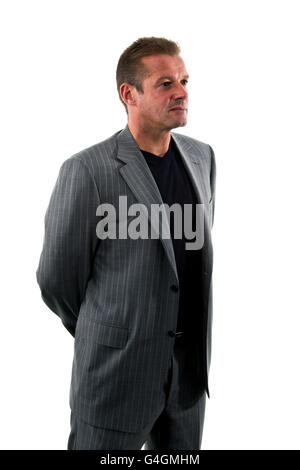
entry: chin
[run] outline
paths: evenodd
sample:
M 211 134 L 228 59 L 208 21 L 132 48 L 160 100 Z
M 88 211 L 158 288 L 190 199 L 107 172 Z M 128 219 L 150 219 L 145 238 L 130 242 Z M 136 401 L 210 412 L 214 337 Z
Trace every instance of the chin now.
M 187 120 L 183 120 L 185 121 L 177 121 L 173 123 L 172 128 L 182 127 L 186 125 L 187 124 Z

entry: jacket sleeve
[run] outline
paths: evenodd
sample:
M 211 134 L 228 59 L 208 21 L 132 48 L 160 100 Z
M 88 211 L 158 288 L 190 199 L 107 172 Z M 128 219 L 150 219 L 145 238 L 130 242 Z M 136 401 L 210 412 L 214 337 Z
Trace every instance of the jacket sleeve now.
M 96 234 L 96 210 L 99 203 L 99 193 L 95 182 L 86 163 L 75 155 L 64 161 L 59 172 L 44 219 L 44 226 L 45 230 L 42 251 L 36 273 L 36 278 L 40 288 L 43 301 L 53 312 L 59 316 L 66 329 L 74 336 L 81 303 L 84 297 L 87 284 L 92 274 L 93 260 L 96 249 L 100 241 Z
M 212 227 L 214 222 L 215 203 L 216 175 L 216 165 L 214 152 L 211 146 L 208 147 L 210 147 L 211 155 L 211 162 L 210 181 L 211 190 L 212 200 Z

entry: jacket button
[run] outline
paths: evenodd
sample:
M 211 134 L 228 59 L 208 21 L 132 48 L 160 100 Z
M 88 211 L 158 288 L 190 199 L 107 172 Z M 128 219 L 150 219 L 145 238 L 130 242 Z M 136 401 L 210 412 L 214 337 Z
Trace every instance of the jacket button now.
M 183 332 L 179 331 L 177 332 L 173 330 L 169 330 L 168 333 L 168 335 L 174 337 L 174 336 L 177 337 L 181 337 L 183 334 Z
M 171 290 L 175 292 L 178 292 L 179 289 L 177 285 L 171 285 Z

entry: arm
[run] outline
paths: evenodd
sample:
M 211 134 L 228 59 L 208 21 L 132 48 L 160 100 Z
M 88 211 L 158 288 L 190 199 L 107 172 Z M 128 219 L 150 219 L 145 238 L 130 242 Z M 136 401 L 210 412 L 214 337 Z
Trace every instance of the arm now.
M 97 246 L 100 241 L 96 234 L 96 210 L 99 203 L 99 194 L 94 180 L 86 164 L 78 156 L 73 156 L 65 161 L 62 165 L 47 208 L 44 221 L 45 229 L 43 247 L 36 273 L 36 278 L 41 290 L 42 299 L 51 310 L 60 317 L 62 322 L 68 331 L 74 336 L 80 306 L 84 297 L 87 284 L 92 272 L 93 259 Z
M 216 172 L 216 168 L 215 157 L 214 152 L 211 146 L 208 147 L 210 147 L 211 155 L 211 162 L 210 181 L 211 190 L 212 202 L 212 227 L 213 225 L 214 220 L 215 200 L 215 192 Z

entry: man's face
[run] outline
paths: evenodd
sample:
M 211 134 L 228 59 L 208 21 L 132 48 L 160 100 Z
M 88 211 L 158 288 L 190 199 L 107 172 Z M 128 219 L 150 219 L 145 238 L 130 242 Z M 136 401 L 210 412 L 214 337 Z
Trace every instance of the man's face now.
M 145 127 L 150 127 L 162 130 L 170 130 L 181 126 L 185 126 L 187 122 L 188 102 L 188 94 L 187 87 L 188 75 L 183 60 L 180 56 L 173 56 L 163 54 L 144 57 L 142 61 L 151 75 L 143 80 L 142 85 L 144 93 L 140 95 L 134 88 L 134 95 L 136 103 L 135 112 L 140 123 Z

